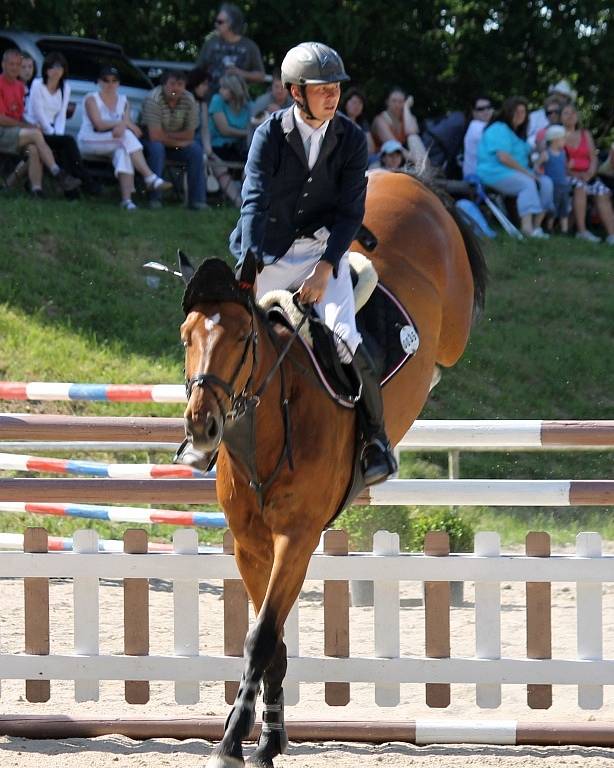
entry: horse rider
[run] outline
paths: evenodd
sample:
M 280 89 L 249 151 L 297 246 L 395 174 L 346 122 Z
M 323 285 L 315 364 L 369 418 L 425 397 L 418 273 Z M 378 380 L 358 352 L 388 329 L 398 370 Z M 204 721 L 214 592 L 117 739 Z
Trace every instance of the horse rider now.
M 397 465 L 385 431 L 383 405 L 378 377 L 369 354 L 356 327 L 353 289 L 348 258 L 348 250 L 362 222 L 366 195 L 367 144 L 362 130 L 337 111 L 342 83 L 349 80 L 340 55 L 326 44 L 306 41 L 289 50 L 281 66 L 282 79 L 295 104 L 274 114 L 255 130 L 246 165 L 240 218 L 230 237 L 230 249 L 240 265 L 249 250 L 255 255 L 258 265 L 257 298 L 274 289 L 298 290 L 301 303 L 313 304 L 318 315 L 333 332 L 340 361 L 352 366 L 362 383 L 362 394 L 358 404 L 359 422 L 365 443 L 360 459 L 366 485 L 381 482 L 397 470 Z

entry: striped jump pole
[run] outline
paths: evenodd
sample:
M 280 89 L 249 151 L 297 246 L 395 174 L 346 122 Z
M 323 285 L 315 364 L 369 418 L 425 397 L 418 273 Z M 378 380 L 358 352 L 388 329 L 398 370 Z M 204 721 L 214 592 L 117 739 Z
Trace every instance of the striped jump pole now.
M 227 524 L 224 515 L 218 512 L 194 512 L 173 510 L 129 507 L 100 506 L 87 504 L 60 504 L 13 501 L 9 502 L 0 501 L 0 512 L 11 513 L 24 513 L 51 516 L 68 517 L 84 519 L 93 519 L 98 521 L 188 526 L 212 528 L 226 528 Z
M 355 504 L 387 505 L 498 506 L 567 506 L 614 505 L 614 480 L 479 480 L 391 480 L 363 491 L 355 500 Z M 60 502 L 101 503 L 150 502 L 152 498 L 158 503 L 217 504 L 215 480 L 211 478 L 197 479 L 132 480 L 116 479 L 12 479 L 0 479 L 0 501 Z
M 57 382 L 0 382 L 0 399 L 7 400 L 68 401 L 146 402 L 171 403 L 185 403 L 186 398 L 184 385 L 133 385 Z
M 207 477 L 206 473 L 194 468 L 185 465 L 173 464 L 111 464 L 86 460 L 64 459 L 42 457 L 20 454 L 0 453 L 0 470 L 11 471 L 18 471 L 43 472 L 53 474 L 76 475 L 82 475 L 105 478 L 142 479 L 181 478 L 198 478 Z

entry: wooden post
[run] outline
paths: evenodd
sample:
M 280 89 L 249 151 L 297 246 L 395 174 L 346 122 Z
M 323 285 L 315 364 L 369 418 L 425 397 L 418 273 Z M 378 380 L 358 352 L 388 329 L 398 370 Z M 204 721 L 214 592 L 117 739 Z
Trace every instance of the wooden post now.
M 527 657 L 535 659 L 552 659 L 551 636 L 551 584 L 547 582 L 526 582 L 527 640 Z M 552 707 L 552 686 L 548 684 L 528 684 L 527 689 L 527 703 L 530 708 L 537 709 L 546 709 Z M 529 532 L 526 537 L 526 555 L 533 557 L 550 557 L 550 537 L 548 533 L 542 532 Z
M 244 652 L 244 645 L 249 625 L 249 609 L 247 592 L 241 579 L 225 579 L 223 583 L 224 617 L 224 655 L 242 657 Z M 233 704 L 237 694 L 239 683 L 235 681 L 225 681 L 225 699 L 227 704 Z M 230 530 L 224 532 L 223 543 L 223 550 L 225 554 L 234 555 L 234 539 Z
M 450 658 L 450 582 L 424 582 L 425 630 L 425 655 L 430 658 Z M 426 683 L 426 705 L 433 708 L 444 708 L 450 706 L 450 685 L 446 683 Z M 443 531 L 427 532 L 425 537 L 424 550 L 425 555 L 436 556 L 449 556 L 449 535 Z
M 36 655 L 49 655 L 50 649 L 49 608 L 49 579 L 40 577 L 25 577 L 24 585 L 25 653 Z M 24 535 L 24 552 L 37 553 L 48 553 L 48 537 L 46 529 L 38 527 L 36 528 L 27 528 Z M 40 703 L 47 702 L 50 698 L 50 680 L 26 680 L 26 698 L 27 702 Z
M 124 651 L 126 655 L 140 656 L 149 654 L 149 586 L 148 579 L 142 578 L 124 578 Z M 148 550 L 148 536 L 146 531 L 142 529 L 129 529 L 124 532 L 124 552 L 128 554 L 146 554 Z M 137 681 L 125 680 L 125 700 L 131 704 L 145 704 L 149 701 L 150 691 L 149 681 Z
M 349 585 L 347 581 L 340 581 L 324 580 L 324 655 L 335 657 L 349 657 Z M 341 530 L 327 530 L 323 538 L 323 552 L 327 555 L 348 555 L 348 537 L 346 532 Z M 348 704 L 350 699 L 350 684 L 345 682 L 325 682 L 325 702 L 330 706 L 344 706 Z

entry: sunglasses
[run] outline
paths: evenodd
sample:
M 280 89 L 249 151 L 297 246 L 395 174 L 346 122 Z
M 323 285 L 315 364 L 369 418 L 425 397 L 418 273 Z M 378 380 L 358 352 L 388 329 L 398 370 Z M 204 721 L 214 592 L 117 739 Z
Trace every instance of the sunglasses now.
M 485 111 L 493 108 L 491 104 L 487 104 L 489 105 L 484 105 L 476 106 L 475 110 L 478 111 Z
M 227 23 L 227 20 L 225 19 L 216 18 L 214 23 L 216 24 L 214 25 L 222 25 Z
M 548 116 L 553 115 L 559 115 L 561 114 L 561 110 L 557 109 L 549 109 L 544 113 Z
M 115 78 L 109 78 L 103 77 L 105 78 L 101 78 L 102 82 L 107 83 L 119 83 L 119 80 Z

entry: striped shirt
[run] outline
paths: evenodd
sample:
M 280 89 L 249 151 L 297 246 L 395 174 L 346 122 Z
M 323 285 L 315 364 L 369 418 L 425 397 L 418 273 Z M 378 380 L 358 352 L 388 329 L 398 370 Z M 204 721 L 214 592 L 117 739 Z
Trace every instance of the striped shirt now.
M 149 128 L 160 128 L 168 133 L 181 132 L 187 130 L 195 130 L 198 124 L 198 106 L 192 94 L 186 91 L 181 95 L 175 107 L 171 108 L 166 99 L 162 86 L 158 86 L 152 90 L 143 103 L 142 114 L 142 123 Z

